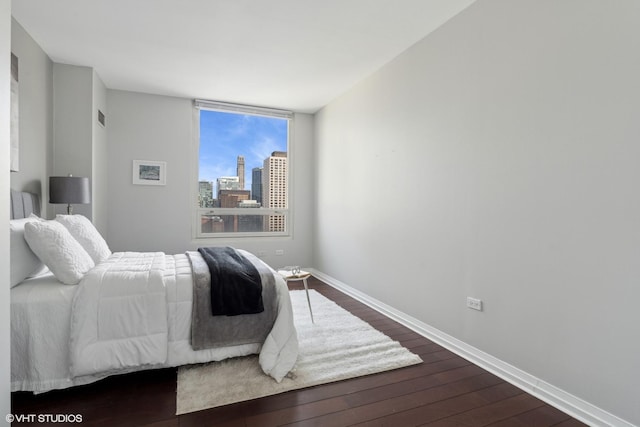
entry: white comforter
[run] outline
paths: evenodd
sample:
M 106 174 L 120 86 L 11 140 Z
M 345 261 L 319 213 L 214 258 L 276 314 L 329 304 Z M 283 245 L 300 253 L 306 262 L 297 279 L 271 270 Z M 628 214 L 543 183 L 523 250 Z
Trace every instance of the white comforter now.
M 273 328 L 263 344 L 252 344 L 193 351 L 189 345 L 192 298 L 192 277 L 190 264 L 186 255 L 166 255 L 162 253 L 138 253 L 128 252 L 114 254 L 89 272 L 77 287 L 70 309 L 69 347 L 64 350 L 46 354 L 31 353 L 16 355 L 12 350 L 12 390 L 27 390 L 42 391 L 90 382 L 111 374 L 137 370 L 222 360 L 231 357 L 260 353 L 259 361 L 264 372 L 279 382 L 294 366 L 298 353 L 298 344 L 287 286 L 280 276 L 276 275 L 277 315 Z M 14 372 L 13 359 L 20 357 L 19 371 Z M 263 262 L 244 250 L 243 254 L 255 262 Z M 24 317 L 27 310 L 15 310 L 22 314 L 21 323 L 32 321 Z M 55 367 L 42 373 L 43 360 L 48 360 L 46 367 Z M 20 298 L 21 306 L 27 306 L 30 298 Z M 32 319 L 36 323 L 46 328 L 47 321 Z M 29 316 L 38 317 L 39 311 L 28 310 Z M 35 287 L 27 293 L 31 297 L 38 294 Z M 12 290 L 12 306 L 14 292 L 26 284 L 21 284 Z M 39 336 L 48 336 L 47 331 L 39 331 Z M 54 364 L 50 363 L 51 358 L 58 359 Z
M 166 268 L 165 253 L 152 253 L 116 253 L 90 271 L 83 279 L 75 296 L 72 307 L 70 344 L 71 360 L 71 373 L 73 377 L 103 373 L 115 372 L 132 368 L 165 364 L 167 360 L 168 338 L 167 301 L 164 272 L 170 281 L 174 273 Z

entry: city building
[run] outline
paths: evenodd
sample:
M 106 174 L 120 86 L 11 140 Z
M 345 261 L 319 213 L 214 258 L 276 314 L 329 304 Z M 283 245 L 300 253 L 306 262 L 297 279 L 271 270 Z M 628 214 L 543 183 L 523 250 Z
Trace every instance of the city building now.
M 262 176 L 263 168 L 256 167 L 252 169 L 251 197 L 254 200 L 260 204 L 262 204 Z
M 198 203 L 200 207 L 207 208 L 214 207 L 213 186 L 213 181 L 199 181 L 199 196 Z
M 263 195 L 263 206 L 267 208 L 287 208 L 287 194 L 288 190 L 287 167 L 287 152 L 275 151 L 268 158 L 264 160 L 262 177 Z M 265 231 L 285 231 L 285 217 L 282 215 L 271 215 L 265 225 Z
M 239 178 L 236 176 L 229 176 L 225 177 L 220 177 L 216 179 L 217 187 L 217 198 L 220 199 L 221 191 L 228 190 L 241 190 L 240 185 Z
M 237 175 L 239 179 L 239 189 L 244 191 L 245 187 L 245 161 L 244 156 L 240 155 L 237 158 Z

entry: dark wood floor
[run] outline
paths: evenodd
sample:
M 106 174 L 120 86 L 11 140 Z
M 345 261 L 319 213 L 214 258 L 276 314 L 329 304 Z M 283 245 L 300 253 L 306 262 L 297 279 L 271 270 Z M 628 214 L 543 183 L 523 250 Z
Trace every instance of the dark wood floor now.
M 316 279 L 310 279 L 310 286 L 422 357 L 425 363 L 388 372 L 310 388 L 179 416 L 175 416 L 176 369 L 167 369 L 115 376 L 91 385 L 37 395 L 22 393 L 12 393 L 12 411 L 13 415 L 76 414 L 83 416 L 81 426 L 137 426 L 160 427 L 191 426 L 277 426 L 284 425 L 307 426 L 412 426 L 417 425 L 440 426 L 484 426 L 507 427 L 530 426 L 583 426 L 578 421 L 452 353 Z M 47 423 L 34 423 L 41 426 Z

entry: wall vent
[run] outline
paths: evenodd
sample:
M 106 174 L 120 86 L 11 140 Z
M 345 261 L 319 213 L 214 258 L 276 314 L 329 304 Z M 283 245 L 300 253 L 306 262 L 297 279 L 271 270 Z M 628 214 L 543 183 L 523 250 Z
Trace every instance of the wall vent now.
M 106 126 L 106 119 L 104 113 L 101 112 L 103 111 L 98 110 L 98 121 L 101 126 L 104 127 Z

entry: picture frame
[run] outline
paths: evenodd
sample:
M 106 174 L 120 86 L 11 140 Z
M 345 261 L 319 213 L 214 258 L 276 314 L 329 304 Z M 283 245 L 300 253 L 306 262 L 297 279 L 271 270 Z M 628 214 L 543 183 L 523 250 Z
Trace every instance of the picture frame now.
M 166 185 L 166 172 L 167 166 L 166 162 L 161 161 L 133 160 L 133 185 L 151 185 L 162 186 Z
M 20 149 L 19 140 L 19 67 L 18 58 L 15 54 L 11 53 L 11 75 L 10 98 L 10 172 L 19 172 L 19 147 Z

